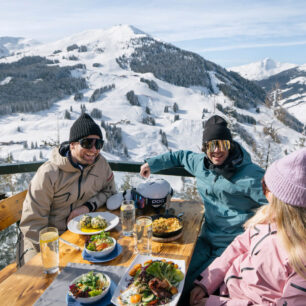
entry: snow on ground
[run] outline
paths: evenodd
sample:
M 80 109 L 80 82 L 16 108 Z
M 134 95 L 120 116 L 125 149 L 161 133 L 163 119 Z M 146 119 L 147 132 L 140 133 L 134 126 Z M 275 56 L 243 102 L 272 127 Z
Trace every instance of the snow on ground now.
M 286 84 L 294 84 L 296 83 L 304 85 L 306 84 L 306 77 L 299 77 L 292 79 Z

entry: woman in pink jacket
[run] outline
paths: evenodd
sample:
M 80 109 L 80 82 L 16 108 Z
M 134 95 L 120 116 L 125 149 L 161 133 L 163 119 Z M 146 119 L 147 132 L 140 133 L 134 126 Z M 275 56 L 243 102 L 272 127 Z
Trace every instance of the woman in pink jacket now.
M 228 247 L 223 254 L 219 257 L 205 270 L 199 276 L 195 282 L 195 287 L 191 292 L 190 305 L 231 305 L 235 306 L 246 305 L 306 306 L 306 147 L 289 155 L 275 162 L 267 169 L 262 183 L 264 192 L 269 204 L 261 208 L 257 212 L 245 225 L 246 231 L 235 239 Z

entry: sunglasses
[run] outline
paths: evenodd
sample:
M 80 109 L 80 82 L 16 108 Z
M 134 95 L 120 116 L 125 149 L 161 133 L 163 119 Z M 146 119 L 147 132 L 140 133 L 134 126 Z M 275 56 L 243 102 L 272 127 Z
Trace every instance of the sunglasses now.
M 103 146 L 104 142 L 102 139 L 98 138 L 84 138 L 80 140 L 79 141 L 79 142 L 82 148 L 87 149 L 92 149 L 92 148 L 94 145 L 97 150 L 101 150 Z
M 210 153 L 214 152 L 217 147 L 220 151 L 228 151 L 230 148 L 230 141 L 228 140 L 212 140 L 210 141 L 209 141 L 204 144 L 204 148 L 205 152 Z
M 269 192 L 269 190 L 265 182 L 264 178 L 262 178 L 261 182 L 262 186 L 262 190 L 264 195 L 267 196 L 267 192 Z

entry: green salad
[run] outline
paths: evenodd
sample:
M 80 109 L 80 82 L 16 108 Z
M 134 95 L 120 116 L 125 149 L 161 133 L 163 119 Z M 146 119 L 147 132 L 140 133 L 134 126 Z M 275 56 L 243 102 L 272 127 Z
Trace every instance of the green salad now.
M 167 261 L 162 259 L 163 260 L 149 260 L 141 264 L 135 264 L 129 272 L 129 275 L 133 278 L 128 282 L 130 283 L 126 290 L 123 290 L 118 298 L 120 305 L 154 305 L 156 306 L 171 303 L 174 295 L 178 294 L 178 287 L 180 283 L 184 278 L 184 273 L 179 269 L 178 265 L 171 261 Z
M 100 234 L 94 235 L 91 236 L 87 244 L 86 245 L 86 249 L 90 250 L 91 251 L 101 251 L 110 247 L 114 245 L 114 241 L 113 240 L 110 236 L 108 232 L 106 232 L 102 231 Z
M 91 271 L 86 274 L 82 275 L 82 277 L 77 280 L 74 284 L 70 285 L 69 289 L 72 295 L 77 298 L 78 297 L 91 297 L 99 295 L 105 290 L 109 287 L 109 282 L 108 280 L 103 273 L 96 273 L 92 271 Z

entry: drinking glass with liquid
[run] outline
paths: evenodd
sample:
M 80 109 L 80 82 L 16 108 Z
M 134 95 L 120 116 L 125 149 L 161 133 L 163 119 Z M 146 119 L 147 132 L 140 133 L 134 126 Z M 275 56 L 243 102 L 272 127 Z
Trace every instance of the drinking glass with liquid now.
M 145 216 L 141 216 L 136 219 L 136 223 L 135 244 L 135 252 L 140 254 L 143 255 L 151 255 L 152 251 L 152 221 L 151 217 Z
M 41 252 L 43 268 L 44 268 L 44 272 L 48 274 L 56 273 L 59 269 L 59 237 L 57 228 L 53 227 L 49 227 L 42 229 L 39 233 L 40 250 Z
M 135 221 L 135 208 L 134 201 L 132 200 L 124 200 L 121 205 L 120 212 L 121 212 L 121 216 L 122 230 L 124 236 L 133 236 L 133 233 Z

